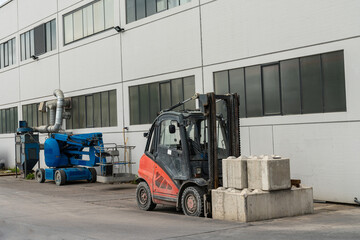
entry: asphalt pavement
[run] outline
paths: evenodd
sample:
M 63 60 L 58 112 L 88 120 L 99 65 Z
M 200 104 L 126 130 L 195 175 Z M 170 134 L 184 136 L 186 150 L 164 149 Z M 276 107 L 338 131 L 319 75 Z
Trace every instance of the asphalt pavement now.
M 229 222 L 203 218 L 187 217 L 173 207 L 157 206 L 154 211 L 148 212 L 139 210 L 136 205 L 135 194 L 136 185 L 130 184 L 109 184 L 78 182 L 59 187 L 52 182 L 38 183 L 33 180 L 26 180 L 12 176 L 0 177 L 0 240 L 17 239 L 25 240 L 30 239 L 48 240 L 57 239 L 69 239 L 73 240 L 82 239 L 98 240 L 109 239 L 246 239 L 266 240 L 277 239 L 355 239 L 360 240 L 360 206 L 323 203 L 315 203 L 315 214 L 309 215 L 248 223 Z

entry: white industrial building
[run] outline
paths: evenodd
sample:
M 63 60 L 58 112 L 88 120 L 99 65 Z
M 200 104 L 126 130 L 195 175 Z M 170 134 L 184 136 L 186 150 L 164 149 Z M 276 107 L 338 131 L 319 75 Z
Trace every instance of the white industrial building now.
M 357 150 L 360 146 L 360 109 L 359 105 L 360 73 L 360 0 L 303 0 L 119 0 L 0 0 L 0 158 L 9 168 L 14 166 L 15 145 L 14 134 L 18 120 L 25 119 L 32 127 L 46 122 L 46 114 L 38 113 L 37 106 L 40 102 L 54 99 L 52 92 L 58 88 L 64 91 L 65 97 L 72 97 L 72 119 L 64 122 L 66 129 L 74 133 L 103 132 L 105 142 L 125 143 L 123 134 L 125 126 L 128 144 L 136 146 L 131 159 L 138 162 L 147 142 L 142 133 L 147 131 L 157 111 L 194 94 L 213 91 L 220 93 L 237 91 L 241 97 L 241 149 L 243 155 L 274 154 L 291 158 L 291 177 L 301 179 L 303 184 L 314 187 L 314 199 L 351 203 L 355 197 L 360 197 L 360 158 Z M 137 164 L 132 170 L 136 173 Z

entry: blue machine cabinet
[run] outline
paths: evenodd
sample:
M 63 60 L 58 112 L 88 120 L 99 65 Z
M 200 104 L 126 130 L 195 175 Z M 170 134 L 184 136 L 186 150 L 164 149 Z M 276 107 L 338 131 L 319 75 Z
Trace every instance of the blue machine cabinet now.
M 16 165 L 24 174 L 24 178 L 30 173 L 31 173 L 33 168 L 39 161 L 39 153 L 40 149 L 39 136 L 37 133 L 33 133 L 32 129 L 28 127 L 26 121 L 19 121 L 19 127 L 15 136 L 15 157 Z

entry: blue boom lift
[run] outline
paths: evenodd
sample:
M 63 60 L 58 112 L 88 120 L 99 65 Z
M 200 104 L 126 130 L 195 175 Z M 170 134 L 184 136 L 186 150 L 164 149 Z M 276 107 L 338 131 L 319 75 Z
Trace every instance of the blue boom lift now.
M 66 183 L 66 181 L 87 180 L 90 182 L 96 182 L 97 177 L 95 168 L 91 168 L 96 166 L 101 162 L 106 161 L 106 159 L 100 159 L 100 150 L 103 145 L 102 133 L 79 134 L 75 135 L 64 133 L 53 133 L 44 143 L 45 163 L 50 168 L 44 169 L 40 168 L 36 170 L 36 179 L 41 183 L 47 180 L 55 180 L 56 185 L 62 185 Z
M 75 134 L 60 132 L 63 119 L 69 118 L 71 116 L 64 110 L 70 106 L 70 100 L 64 98 L 63 92 L 58 89 L 53 92 L 58 99 L 40 104 L 39 111 L 49 111 L 49 121 L 50 125 L 46 125 L 37 127 L 28 127 L 26 121 L 20 121 L 18 130 L 15 137 L 16 147 L 16 164 L 23 172 L 25 178 L 39 160 L 39 152 L 42 146 L 39 141 L 39 133 L 49 133 L 48 137 L 45 142 L 44 147 L 45 162 L 48 167 L 48 169 L 38 168 L 35 175 L 37 180 L 42 183 L 46 180 L 55 180 L 56 185 L 64 185 L 67 181 L 84 180 L 91 182 L 96 182 L 97 176 L 95 166 L 105 167 L 106 163 L 106 152 L 104 152 L 104 146 L 102 137 L 102 133 Z

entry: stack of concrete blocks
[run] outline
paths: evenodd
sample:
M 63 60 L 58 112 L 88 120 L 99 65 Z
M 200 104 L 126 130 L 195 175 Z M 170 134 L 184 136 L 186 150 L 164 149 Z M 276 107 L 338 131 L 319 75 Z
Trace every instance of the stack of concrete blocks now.
M 291 187 L 290 172 L 290 160 L 276 156 L 252 156 L 248 158 L 244 157 L 234 158 L 233 156 L 223 160 L 223 187 L 217 189 L 212 191 L 212 214 L 214 219 L 246 222 L 293 216 L 313 213 L 313 199 L 312 188 L 300 186 L 299 188 Z

